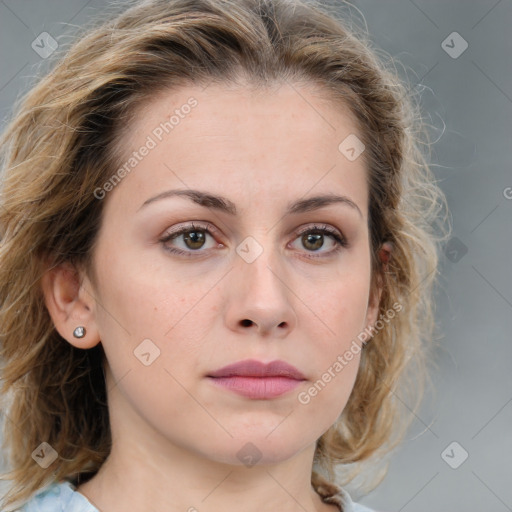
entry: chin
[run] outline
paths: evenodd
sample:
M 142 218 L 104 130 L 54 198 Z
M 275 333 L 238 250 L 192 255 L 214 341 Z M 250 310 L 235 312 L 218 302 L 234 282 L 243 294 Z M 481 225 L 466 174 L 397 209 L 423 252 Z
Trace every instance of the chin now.
M 211 452 L 206 456 L 214 461 L 230 465 L 251 467 L 255 465 L 271 465 L 283 462 L 293 457 L 307 448 L 315 445 L 317 440 L 308 435 L 293 437 L 284 428 L 280 436 L 275 430 L 269 435 L 270 430 L 264 428 L 264 432 L 259 432 L 252 431 L 251 434 L 244 433 L 237 435 L 221 444 L 215 443 L 215 451 Z M 208 452 L 211 450 L 204 450 Z

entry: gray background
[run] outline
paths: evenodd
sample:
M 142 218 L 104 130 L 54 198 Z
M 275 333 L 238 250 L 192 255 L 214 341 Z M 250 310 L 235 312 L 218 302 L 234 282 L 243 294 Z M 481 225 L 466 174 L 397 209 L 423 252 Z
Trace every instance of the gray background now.
M 390 459 L 390 471 L 380 486 L 367 496 L 359 496 L 356 489 L 351 490 L 354 498 L 367 505 L 387 512 L 396 511 L 512 511 L 512 339 L 512 275 L 510 271 L 512 199 L 512 178 L 510 153 L 512 128 L 512 2 L 508 0 L 414 0 L 358 0 L 353 11 L 360 24 L 365 22 L 375 44 L 402 62 L 411 87 L 420 92 L 425 116 L 429 116 L 433 135 L 433 168 L 447 197 L 453 220 L 453 240 L 449 241 L 441 257 L 441 285 L 437 299 L 437 324 L 444 337 L 437 355 L 438 367 L 432 377 L 436 392 L 430 391 L 405 440 Z M 4 126 L 14 99 L 36 80 L 36 76 L 47 64 L 30 45 L 42 31 L 47 31 L 59 41 L 66 41 L 76 29 L 107 7 L 107 3 L 94 0 L 0 0 L 0 130 Z M 454 58 L 463 46 L 453 33 L 457 31 L 468 44 L 468 49 Z M 469 457 L 460 464 L 466 451 Z

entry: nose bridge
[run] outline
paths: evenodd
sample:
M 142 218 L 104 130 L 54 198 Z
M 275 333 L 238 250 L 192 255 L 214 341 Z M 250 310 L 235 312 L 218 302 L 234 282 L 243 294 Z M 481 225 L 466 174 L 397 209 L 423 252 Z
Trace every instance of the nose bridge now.
M 292 327 L 295 323 L 295 316 L 290 289 L 290 285 L 286 283 L 286 274 L 285 265 L 281 264 L 279 249 L 273 242 L 272 235 L 260 236 L 261 243 L 255 237 L 249 236 L 240 243 L 236 250 L 237 254 L 234 271 L 231 279 L 229 296 L 231 301 L 228 320 L 233 328 L 247 327 L 255 325 L 258 330 L 263 333 L 278 327 Z
M 279 262 L 279 250 L 273 242 L 272 236 L 267 234 L 267 237 L 259 236 L 259 242 L 254 236 L 249 236 L 241 242 L 237 248 L 237 253 L 240 260 L 235 263 L 241 274 L 241 281 L 246 283 L 248 287 L 247 291 L 257 295 L 261 293 L 268 299 L 275 295 L 286 295 L 286 287 L 284 287 L 282 274 L 284 273 L 284 267 Z

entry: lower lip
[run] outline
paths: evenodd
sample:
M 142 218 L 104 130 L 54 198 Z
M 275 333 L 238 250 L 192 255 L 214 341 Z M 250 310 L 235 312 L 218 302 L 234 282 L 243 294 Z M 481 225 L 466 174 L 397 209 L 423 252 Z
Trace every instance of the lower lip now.
M 267 399 L 276 397 L 285 394 L 295 388 L 303 381 L 285 377 L 256 377 L 235 376 L 231 377 L 227 377 L 209 378 L 217 385 L 223 387 L 246 397 L 254 399 Z

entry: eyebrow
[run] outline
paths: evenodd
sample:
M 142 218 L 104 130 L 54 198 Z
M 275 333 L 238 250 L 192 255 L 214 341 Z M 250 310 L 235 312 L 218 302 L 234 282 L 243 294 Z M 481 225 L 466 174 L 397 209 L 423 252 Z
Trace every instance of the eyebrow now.
M 197 190 L 187 189 L 182 190 L 171 190 L 163 192 L 146 200 L 138 210 L 156 201 L 176 196 L 181 197 L 185 197 L 199 205 L 208 208 L 224 212 L 233 215 L 237 215 L 237 209 L 235 203 L 224 197 Z M 286 214 L 299 214 L 319 209 L 334 204 L 344 204 L 357 211 L 362 218 L 362 212 L 355 202 L 346 196 L 331 194 L 324 194 L 292 202 L 287 205 Z

